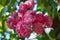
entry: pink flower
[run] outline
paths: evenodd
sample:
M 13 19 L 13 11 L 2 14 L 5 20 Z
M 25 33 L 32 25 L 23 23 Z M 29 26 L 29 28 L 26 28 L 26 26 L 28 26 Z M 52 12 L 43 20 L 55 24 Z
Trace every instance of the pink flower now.
M 24 20 L 26 22 L 31 24 L 31 23 L 35 21 L 36 17 L 35 19 L 35 12 L 33 10 L 29 10 L 25 13 L 23 21 Z
M 25 1 L 25 4 L 29 7 L 27 8 L 32 9 L 34 6 L 34 1 L 27 0 L 29 1 Z
M 11 17 L 7 19 L 7 24 L 10 29 L 14 29 L 14 25 L 15 27 L 17 22 L 15 20 L 17 19 L 15 18 L 11 16 Z
M 44 24 L 44 14 L 36 14 L 36 21 L 40 21 L 39 22 Z
M 45 31 L 44 30 L 43 24 L 38 21 L 34 23 L 32 28 L 34 32 L 36 32 L 37 34 L 41 34 Z
M 53 23 L 51 17 L 46 15 L 45 17 L 44 15 L 44 23 L 47 27 L 51 27 Z
M 19 36 L 23 37 L 23 38 L 31 36 L 30 35 L 31 29 L 30 28 L 30 24 L 25 23 L 24 21 L 19 21 L 21 22 L 18 22 L 16 27 L 16 31 Z
M 21 2 L 19 6 L 18 13 L 18 15 L 19 17 L 24 15 L 27 9 L 27 5 L 25 4 L 23 3 L 25 2 Z
M 13 11 L 11 14 L 11 16 L 16 17 L 16 11 Z
M 14 29 L 15 26 L 16 28 L 16 33 L 20 36 L 24 38 L 27 37 L 29 37 L 32 30 L 38 34 L 42 34 L 44 32 L 44 28 L 45 26 L 49 27 L 52 26 L 53 22 L 52 24 L 52 20 L 51 17 L 43 14 L 36 14 L 35 11 L 31 10 L 34 6 L 35 2 L 34 4 L 34 0 L 28 0 L 24 2 L 21 2 L 19 5 L 18 11 L 18 15 L 16 15 L 16 11 L 14 11 L 11 13 L 11 17 L 7 19 L 7 24 L 10 29 Z
M 23 2 L 21 2 L 19 6 L 19 9 L 25 10 L 29 7 Z
M 25 14 L 25 10 L 19 9 L 18 10 L 18 16 L 21 17 Z

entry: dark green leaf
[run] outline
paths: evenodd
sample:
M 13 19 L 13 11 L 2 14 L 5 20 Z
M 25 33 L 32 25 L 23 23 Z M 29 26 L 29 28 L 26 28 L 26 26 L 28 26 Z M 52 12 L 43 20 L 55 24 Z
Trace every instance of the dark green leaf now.
M 58 16 L 60 16 L 60 9 L 58 12 Z
M 37 38 L 39 40 L 49 40 L 49 37 L 44 33 L 41 35 L 37 35 L 36 39 Z
M 51 32 L 48 34 L 53 38 L 55 38 L 55 33 L 52 29 Z
M 53 1 L 55 0 L 50 0 L 51 11 L 54 12 L 57 10 L 57 4 Z
M 58 40 L 60 40 L 60 32 L 57 37 Z

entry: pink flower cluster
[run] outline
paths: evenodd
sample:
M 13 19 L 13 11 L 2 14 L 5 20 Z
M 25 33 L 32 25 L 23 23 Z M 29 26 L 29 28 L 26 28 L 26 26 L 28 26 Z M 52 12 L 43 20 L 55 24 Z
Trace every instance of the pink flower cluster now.
M 13 11 L 11 15 L 7 20 L 7 24 L 10 29 L 14 29 L 15 26 L 16 30 L 16 33 L 20 36 L 24 38 L 27 37 L 29 37 L 31 32 L 32 31 L 36 32 L 38 34 L 42 34 L 44 32 L 44 28 L 47 27 L 51 27 L 52 25 L 52 20 L 50 16 L 42 14 L 36 14 L 36 12 L 31 9 L 34 7 L 34 0 L 28 0 L 24 2 L 22 2 L 19 4 L 18 15 L 16 15 L 16 11 Z

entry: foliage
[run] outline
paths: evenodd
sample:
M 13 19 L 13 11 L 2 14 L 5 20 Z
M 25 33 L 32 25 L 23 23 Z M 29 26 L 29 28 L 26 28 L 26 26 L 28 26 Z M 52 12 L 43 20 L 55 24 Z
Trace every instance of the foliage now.
M 0 35 L 2 35 L 2 38 L 0 37 L 1 40 L 7 40 L 6 37 L 5 33 L 8 33 L 8 36 L 10 34 L 10 37 L 9 40 L 18 40 L 21 39 L 24 40 L 24 38 L 21 38 L 16 33 L 14 30 L 11 30 L 7 28 L 7 25 L 6 25 L 6 20 L 12 11 L 17 10 L 17 5 L 19 5 L 20 2 L 22 1 L 26 1 L 26 0 L 0 0 Z M 60 10 L 59 11 L 57 11 L 58 2 L 56 2 L 56 0 L 36 0 L 37 1 L 37 8 L 36 11 L 42 11 L 45 14 L 47 11 L 48 15 L 50 15 L 52 17 L 53 20 L 53 24 L 56 24 L 55 21 L 58 22 L 58 20 L 59 20 L 59 23 L 58 24 L 60 23 L 60 20 L 59 19 L 60 19 Z M 41 39 L 41 40 L 49 40 L 49 37 L 48 37 L 50 35 L 50 37 L 52 37 L 52 39 L 60 39 L 59 37 L 60 37 L 60 34 L 59 33 L 57 37 L 55 36 L 56 35 L 56 29 L 58 30 L 59 26 L 58 27 L 56 26 L 56 27 L 54 27 L 55 25 L 52 26 L 54 28 L 54 31 L 50 32 L 50 34 L 48 35 L 45 33 L 41 35 L 37 35 L 37 37 L 36 38 L 39 40 Z M 8 11 L 8 15 L 6 15 Z M 58 20 L 56 18 L 58 16 Z M 42 36 L 41 38 L 40 36 Z M 58 1 L 58 0 L 57 0 Z M 56 19 L 56 20 L 55 20 Z M 55 20 L 55 21 L 54 21 Z M 56 37 L 56 38 L 55 37 Z

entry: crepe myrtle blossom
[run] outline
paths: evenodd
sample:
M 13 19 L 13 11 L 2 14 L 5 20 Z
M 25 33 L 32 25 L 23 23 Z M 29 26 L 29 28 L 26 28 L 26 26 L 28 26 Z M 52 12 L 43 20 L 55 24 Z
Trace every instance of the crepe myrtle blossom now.
M 14 26 L 16 26 L 16 21 L 15 20 L 17 19 L 11 16 L 6 20 L 8 21 L 6 21 L 8 26 L 10 29 L 14 29 Z
M 19 21 L 21 22 L 18 22 L 16 27 L 16 31 L 18 35 L 24 38 L 27 37 L 29 37 L 31 32 L 30 24 L 25 23 L 24 21 Z
M 53 22 L 52 23 L 52 18 L 50 16 L 46 15 L 45 16 L 42 12 L 42 14 L 40 13 L 38 14 L 34 11 L 31 9 L 33 8 L 35 3 L 34 4 L 34 0 L 28 0 L 24 2 L 20 2 L 18 12 L 16 14 L 16 11 L 13 11 L 10 16 L 6 21 L 7 25 L 10 29 L 14 29 L 15 26 L 16 33 L 17 33 L 19 37 L 26 38 L 28 38 L 30 35 L 32 31 L 36 33 L 36 34 L 40 34 L 44 33 L 44 28 L 47 27 L 45 28 L 49 27 L 48 28 L 52 26 Z M 16 15 L 17 14 L 19 15 Z M 31 28 L 31 26 L 32 26 L 32 27 Z

